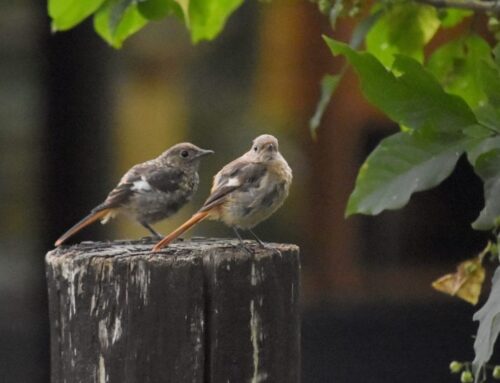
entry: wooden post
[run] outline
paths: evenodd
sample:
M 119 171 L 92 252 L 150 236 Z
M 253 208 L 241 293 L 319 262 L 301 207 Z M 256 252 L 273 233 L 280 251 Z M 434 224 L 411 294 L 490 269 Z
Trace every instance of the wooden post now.
M 240 248 L 235 240 L 215 240 L 195 238 L 191 241 L 178 242 L 159 253 L 151 253 L 152 241 L 85 242 L 79 245 L 55 249 L 46 255 L 51 331 L 52 383 L 133 383 L 188 382 L 211 383 L 298 383 L 300 379 L 300 323 L 298 303 L 299 289 L 299 250 L 295 245 L 271 244 L 266 250 L 250 244 L 253 256 Z

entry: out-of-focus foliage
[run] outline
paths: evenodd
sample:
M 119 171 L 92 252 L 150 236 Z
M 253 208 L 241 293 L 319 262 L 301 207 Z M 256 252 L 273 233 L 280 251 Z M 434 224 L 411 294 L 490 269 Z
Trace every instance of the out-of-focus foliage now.
M 322 115 L 324 114 L 325 110 L 329 103 L 330 99 L 338 84 L 342 75 L 325 75 L 321 82 L 321 94 L 320 99 L 317 105 L 316 111 L 312 117 L 309 124 L 312 136 L 315 141 L 316 139 L 316 132 L 320 124 Z
M 387 67 L 390 67 L 396 54 L 403 54 L 414 58 L 421 62 L 424 56 L 423 51 L 424 47 L 436 33 L 440 25 L 440 21 L 437 14 L 437 10 L 430 6 L 423 6 L 416 3 L 398 3 L 386 10 L 383 15 L 373 27 L 367 35 L 366 40 L 367 49 L 380 61 Z
M 51 18 L 53 31 L 61 31 L 71 29 L 89 17 L 93 15 L 94 19 L 94 27 L 97 33 L 111 45 L 116 48 L 120 48 L 125 40 L 145 26 L 148 22 L 160 20 L 167 17 L 175 17 L 185 24 L 191 35 L 192 41 L 196 43 L 202 40 L 210 40 L 216 37 L 222 30 L 229 16 L 242 4 L 244 0 L 91 0 L 85 1 L 67 0 L 48 0 L 48 13 Z
M 441 22 L 441 27 L 446 28 L 451 28 L 462 22 L 464 18 L 472 16 L 473 12 L 468 10 L 448 8 L 442 8 L 438 10 L 438 16 Z
M 316 141 L 317 135 L 317 130 L 320 126 L 322 117 L 337 86 L 346 70 L 347 66 L 344 66 L 338 75 L 325 75 L 321 81 L 321 95 L 314 114 L 309 122 L 309 126 L 312 138 Z M 349 44 L 352 48 L 357 49 L 363 42 L 367 34 L 378 20 L 382 14 L 380 10 L 373 13 L 358 24 L 352 34 Z
M 443 45 L 436 50 L 429 59 L 428 66 L 429 70 L 435 74 L 441 81 L 446 91 L 458 95 L 464 99 L 472 108 L 476 108 L 486 102 L 486 97 L 483 80 L 484 76 L 483 72 L 485 64 L 492 61 L 491 56 L 491 48 L 486 41 L 474 34 L 470 34 Z

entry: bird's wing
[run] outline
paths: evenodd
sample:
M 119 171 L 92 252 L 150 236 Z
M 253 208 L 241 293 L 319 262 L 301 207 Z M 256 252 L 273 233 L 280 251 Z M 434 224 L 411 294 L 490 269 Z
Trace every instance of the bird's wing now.
M 206 211 L 224 202 L 225 198 L 231 193 L 237 190 L 243 191 L 259 187 L 261 179 L 266 175 L 266 167 L 264 164 L 255 162 L 236 160 L 225 166 L 214 178 L 214 185 L 212 188 L 212 192 L 200 210 L 200 212 Z
M 180 181 L 184 173 L 179 169 L 171 167 L 140 164 L 129 170 L 122 178 L 120 182 L 108 195 L 105 201 L 92 210 L 94 212 L 110 208 L 116 208 L 125 205 L 134 194 L 149 193 L 155 191 L 160 191 L 166 193 L 171 193 L 178 189 Z
M 131 184 L 127 183 L 119 183 L 108 195 L 104 202 L 97 206 L 92 210 L 92 213 L 98 212 L 107 209 L 112 208 L 117 208 L 127 203 L 130 197 L 134 193 L 131 189 Z

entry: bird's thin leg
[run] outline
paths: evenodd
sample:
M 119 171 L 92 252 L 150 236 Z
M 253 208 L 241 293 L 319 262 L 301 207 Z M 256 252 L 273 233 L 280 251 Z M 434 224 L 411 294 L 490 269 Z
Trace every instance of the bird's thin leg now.
M 281 252 L 277 249 L 267 244 L 266 244 L 258 238 L 256 234 L 250 229 L 247 230 L 253 235 L 253 236 L 262 248 L 270 250 L 274 253 L 281 256 Z
M 240 245 L 244 247 L 245 246 L 242 238 L 240 234 L 236 228 L 234 227 L 232 228 L 238 239 L 240 243 Z
M 248 249 L 244 243 L 242 238 L 240 234 L 236 228 L 234 227 L 232 228 L 238 239 L 241 247 L 247 251 L 250 255 L 253 255 L 253 253 Z
M 141 222 L 141 225 L 147 229 L 152 235 L 158 239 L 162 239 L 164 237 L 156 231 L 147 223 Z
M 248 229 L 248 230 L 259 244 L 262 248 L 267 248 L 266 244 L 262 241 L 260 239 L 251 229 Z

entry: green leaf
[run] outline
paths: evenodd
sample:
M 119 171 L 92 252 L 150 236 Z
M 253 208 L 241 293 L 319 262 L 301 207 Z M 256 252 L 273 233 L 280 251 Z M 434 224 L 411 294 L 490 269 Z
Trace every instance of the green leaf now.
M 399 75 L 389 72 L 372 54 L 357 52 L 345 44 L 325 38 L 333 54 L 344 54 L 359 74 L 364 95 L 371 102 L 377 106 L 395 121 L 409 129 L 385 139 L 368 158 L 360 170 L 354 191 L 349 199 L 346 214 L 350 215 L 356 213 L 377 214 L 386 209 L 397 209 L 406 204 L 413 193 L 434 187 L 450 174 L 460 156 L 471 141 L 475 140 L 476 130 L 471 133 L 471 129 L 477 125 L 476 118 L 466 103 L 459 97 L 445 93 L 436 79 L 415 60 L 404 56 L 397 56 L 393 68 Z
M 490 57 L 489 59 L 478 63 L 480 83 L 481 88 L 488 102 L 484 102 L 474 111 L 479 121 L 485 126 L 496 132 L 500 133 L 500 72 L 498 67 L 498 63 L 493 62 Z
M 409 128 L 416 129 L 426 126 L 433 126 L 442 130 L 457 131 L 477 123 L 476 118 L 466 103 L 459 97 L 445 93 L 436 79 L 415 60 L 402 56 L 398 56 L 393 67 L 401 74 L 397 76 L 390 72 L 370 53 L 356 51 L 345 44 L 325 37 L 326 41 L 334 55 L 343 54 L 354 67 L 361 80 L 361 86 L 365 97 L 395 121 Z
M 467 149 L 467 156 L 470 163 L 475 166 L 476 161 L 481 155 L 486 153 L 494 149 L 500 149 L 500 136 L 494 136 L 490 137 L 484 138 L 476 142 L 472 142 L 470 146 Z
M 403 54 L 414 58 L 419 61 L 423 61 L 423 48 L 430 40 L 438 30 L 440 23 L 436 9 L 431 6 L 405 2 L 400 4 L 395 4 L 386 11 L 384 15 L 380 18 L 367 35 L 366 40 L 367 51 L 371 53 L 387 67 L 391 67 L 395 54 Z
M 202 40 L 210 40 L 216 37 L 222 30 L 228 18 L 243 2 L 243 0 L 178 0 L 179 3 L 188 3 L 188 6 L 183 7 L 185 13 L 188 8 L 189 14 L 189 29 L 190 27 L 192 41 L 196 43 Z
M 475 172 L 480 176 L 484 184 L 484 193 L 485 205 L 478 218 L 472 224 L 473 228 L 477 230 L 488 230 L 494 228 L 498 223 L 498 219 L 500 215 L 500 198 L 497 197 L 500 195 L 500 148 L 495 148 L 479 156 L 474 163 Z
M 48 13 L 52 20 L 52 31 L 61 31 L 70 29 L 78 24 L 88 17 L 93 13 L 103 4 L 104 0 L 48 0 Z
M 497 43 L 493 49 L 493 53 L 497 66 L 500 66 L 500 43 Z
M 430 58 L 427 67 L 439 79 L 447 92 L 458 95 L 466 101 L 471 108 L 476 108 L 486 102 L 486 96 L 483 90 L 484 84 L 482 71 L 484 62 L 492 62 L 491 52 L 491 48 L 485 40 L 476 35 L 471 35 L 462 39 L 458 39 L 444 45 L 437 49 Z
M 473 363 L 473 368 L 474 376 L 479 377 L 481 370 L 490 359 L 493 353 L 495 343 L 500 332 L 500 266 L 498 266 L 494 274 L 492 281 L 492 287 L 488 299 L 482 308 L 474 314 L 473 319 L 479 321 L 479 325 L 476 337 L 474 343 L 475 357 Z
M 172 14 L 181 19 L 183 18 L 183 12 L 179 4 L 172 0 L 146 0 L 138 3 L 138 9 L 142 16 L 150 20 L 160 20 Z
M 358 23 L 352 34 L 350 39 L 349 46 L 355 49 L 359 48 L 359 47 L 365 39 L 366 36 L 372 28 L 382 15 L 382 10 L 377 10 Z
M 111 45 L 116 48 L 120 48 L 125 40 L 131 35 L 139 30 L 147 24 L 148 20 L 141 15 L 135 2 L 130 2 L 128 6 L 124 9 L 123 8 L 124 1 L 120 0 L 121 1 L 108 1 L 94 16 L 94 27 L 98 34 L 103 38 Z
M 484 126 L 480 124 L 475 125 L 469 126 L 461 130 L 468 137 L 482 140 L 490 137 L 494 134 L 491 130 Z
M 115 0 L 111 1 L 111 5 L 112 3 L 109 14 L 110 31 L 113 33 L 115 32 L 118 26 L 123 19 L 125 12 L 134 4 L 138 2 L 135 0 Z
M 474 12 L 467 10 L 453 9 L 447 8 L 449 9 L 442 9 L 442 12 L 439 12 L 438 15 L 441 21 L 441 26 L 444 28 L 451 28 L 457 25 L 462 22 L 464 18 L 472 16 Z
M 397 133 L 383 140 L 367 159 L 361 168 L 357 177 L 355 189 L 349 199 L 346 211 L 347 216 L 357 213 L 375 215 L 384 210 L 397 209 L 405 205 L 413 193 L 434 187 L 444 180 L 453 170 L 458 159 L 463 152 L 468 139 L 458 134 L 453 137 L 437 133 L 434 129 L 424 128 L 417 131 Z
M 181 9 L 184 16 L 185 23 L 188 28 L 190 27 L 190 20 L 189 11 L 190 1 L 192 0 L 176 0 L 174 1 L 178 4 Z
M 465 49 L 464 39 L 460 38 L 451 41 L 437 48 L 430 57 L 427 64 L 428 69 L 441 80 L 443 80 L 445 84 L 450 81 L 446 79 L 450 72 L 454 73 L 455 66 L 459 66 L 458 60 L 462 61 L 464 56 L 464 47 Z
M 316 110 L 312 118 L 310 119 L 309 124 L 311 135 L 315 141 L 317 137 L 317 129 L 320 125 L 321 119 L 327 107 L 332 95 L 339 83 L 341 75 L 325 75 L 321 81 L 321 93 L 319 101 L 317 105 Z
M 492 106 L 492 105 L 488 103 L 475 109 L 475 114 L 478 120 L 483 126 L 487 127 L 493 131 L 500 132 L 500 109 Z
M 492 106 L 496 108 L 500 108 L 500 73 L 499 69 L 498 64 L 494 63 L 489 54 L 486 59 L 478 63 L 478 66 L 477 70 L 479 74 L 482 89 L 483 89 L 488 101 Z

